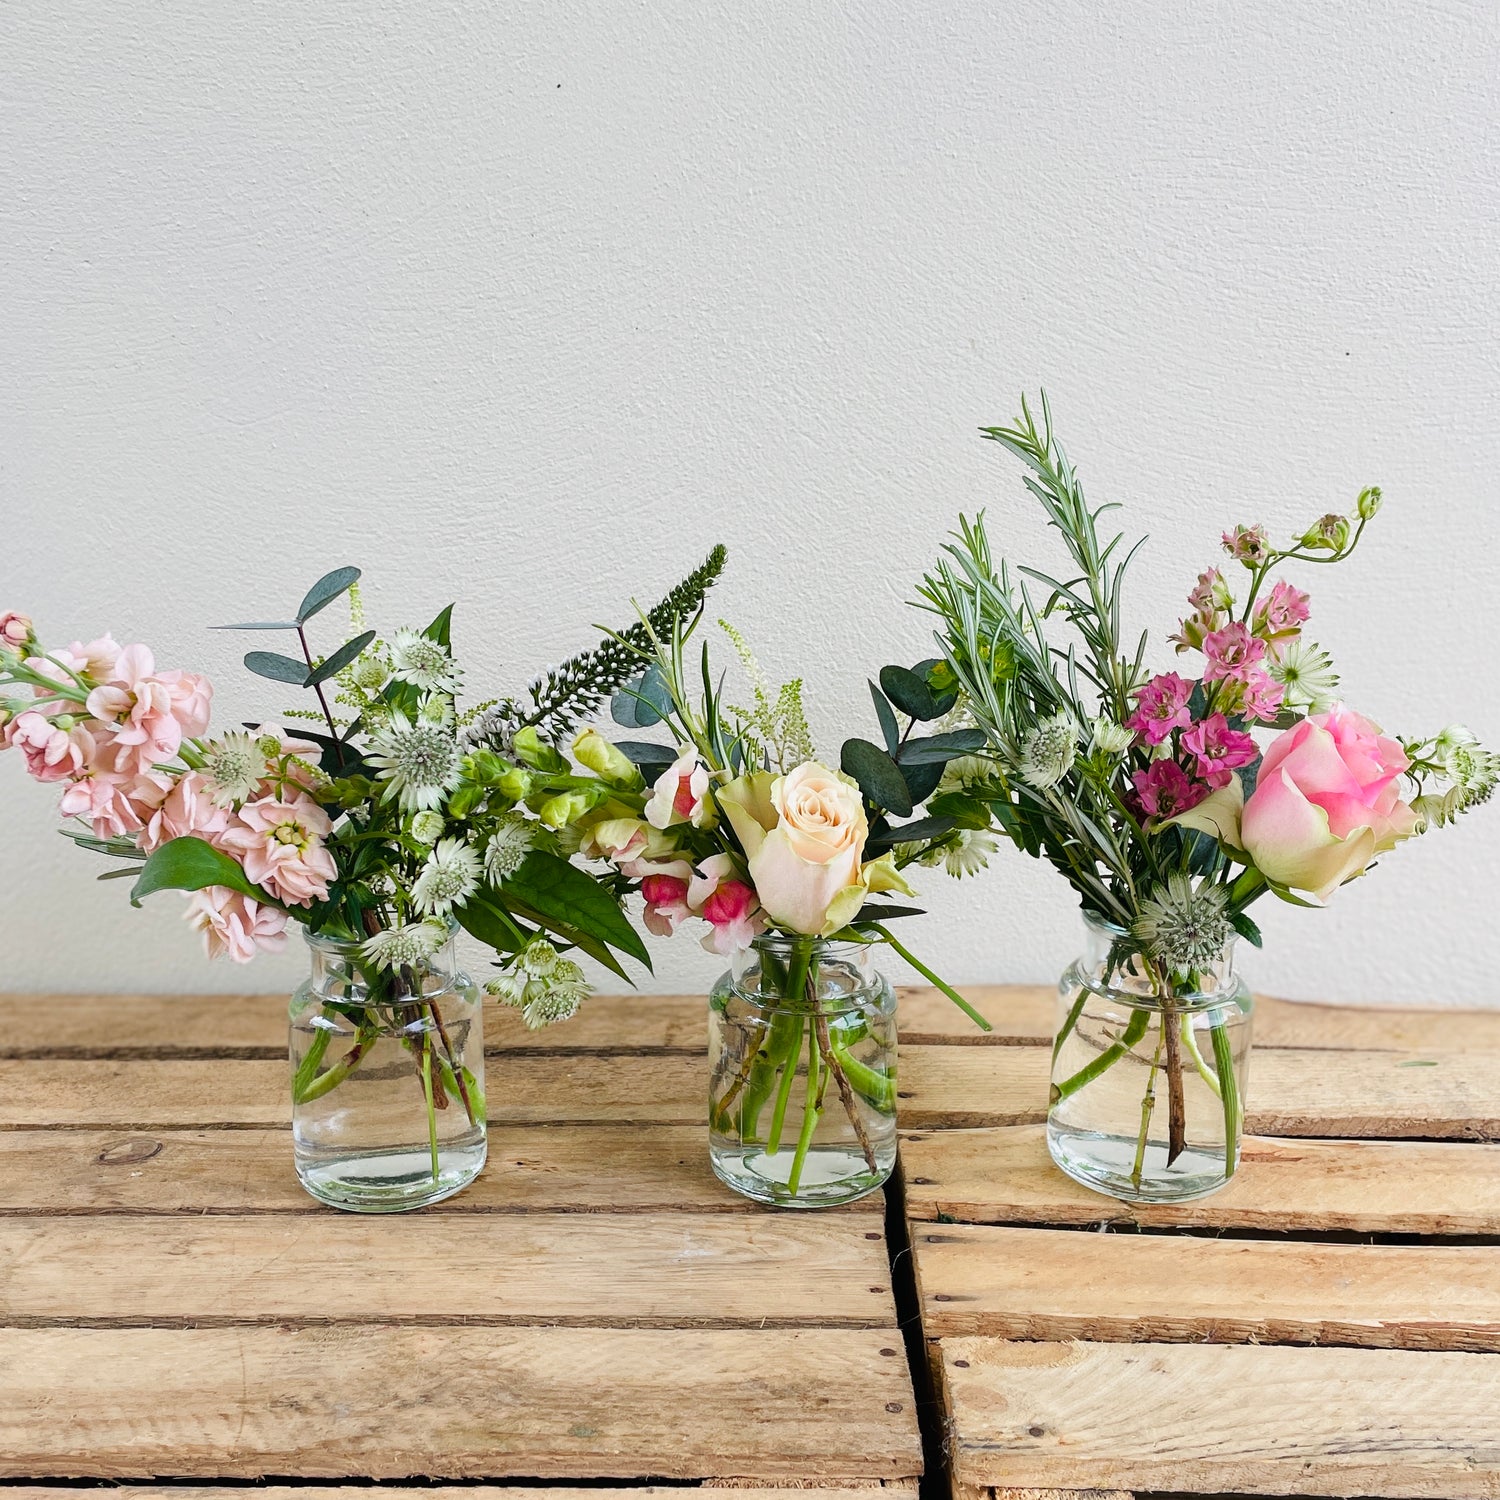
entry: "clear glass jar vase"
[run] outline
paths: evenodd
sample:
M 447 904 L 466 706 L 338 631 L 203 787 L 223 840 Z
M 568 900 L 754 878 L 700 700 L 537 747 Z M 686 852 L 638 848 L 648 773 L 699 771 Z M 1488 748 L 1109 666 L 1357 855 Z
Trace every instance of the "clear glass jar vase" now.
M 1127 944 L 1124 930 L 1086 917 L 1087 951 L 1064 973 L 1059 986 L 1058 1024 L 1053 1045 L 1047 1140 L 1052 1159 L 1069 1177 L 1089 1188 L 1129 1202 L 1180 1202 L 1206 1196 L 1227 1183 L 1239 1164 L 1252 1024 L 1252 999 L 1248 988 L 1235 972 L 1233 939 L 1211 967 L 1193 972 L 1188 983 L 1174 983 Z
M 295 1167 L 304 1189 L 322 1202 L 356 1212 L 399 1212 L 451 1197 L 473 1180 L 484 1164 L 487 1152 L 481 992 L 457 969 L 452 942 L 425 961 L 393 971 L 378 970 L 363 957 L 359 945 L 307 934 L 312 973 L 291 997 L 289 1034 Z
M 888 1179 L 896 1158 L 896 1002 L 890 984 L 872 967 L 868 945 L 764 934 L 739 955 L 709 995 L 710 1153 L 714 1173 L 732 1189 L 760 1203 L 793 1208 L 817 1208 L 854 1201 L 878 1188 Z

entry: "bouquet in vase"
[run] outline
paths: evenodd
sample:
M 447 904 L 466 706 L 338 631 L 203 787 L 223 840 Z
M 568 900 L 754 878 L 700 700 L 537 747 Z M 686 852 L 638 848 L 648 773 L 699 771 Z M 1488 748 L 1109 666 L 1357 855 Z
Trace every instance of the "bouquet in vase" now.
M 1189 610 L 1172 639 L 1179 666 L 1160 671 L 1145 634 L 1132 648 L 1124 641 L 1123 582 L 1140 543 L 1098 534 L 1109 505 L 1091 509 L 1053 431 L 1044 397 L 1040 427 L 1024 402 L 1018 425 L 985 432 L 1029 466 L 1026 485 L 1061 538 L 1071 566 L 1063 576 L 993 558 L 984 518 L 966 522 L 920 590 L 919 605 L 939 616 L 938 641 L 973 721 L 985 732 L 987 764 L 966 785 L 964 804 L 936 798 L 930 810 L 964 820 L 982 802 L 986 824 L 1059 871 L 1081 897 L 1089 950 L 1065 975 L 1054 1050 L 1048 1137 L 1054 1160 L 1082 1183 L 1125 1198 L 1192 1198 L 1222 1185 L 1238 1163 L 1251 996 L 1233 969 L 1234 940 L 1262 941 L 1249 908 L 1268 895 L 1301 906 L 1320 904 L 1399 844 L 1487 800 L 1500 777 L 1500 760 L 1457 725 L 1434 736 L 1393 738 L 1343 703 L 1331 657 L 1309 637 L 1310 597 L 1280 570 L 1343 563 L 1380 510 L 1380 490 L 1364 489 L 1350 514 L 1328 514 L 1282 546 L 1258 524 L 1224 532 L 1226 563 L 1203 571 L 1188 596 Z

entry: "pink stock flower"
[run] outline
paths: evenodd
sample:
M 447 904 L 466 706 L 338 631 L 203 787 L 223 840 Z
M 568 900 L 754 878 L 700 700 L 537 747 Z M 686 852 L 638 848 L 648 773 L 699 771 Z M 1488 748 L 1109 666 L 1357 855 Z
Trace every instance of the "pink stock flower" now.
M 1240 707 L 1245 718 L 1266 723 L 1274 722 L 1279 713 L 1283 702 L 1284 692 L 1283 686 L 1263 670 L 1256 668 L 1251 671 L 1242 691 Z
M 1141 809 L 1147 817 L 1166 819 L 1195 807 L 1208 796 L 1209 788 L 1202 783 L 1191 780 L 1179 764 L 1171 760 L 1160 760 L 1152 764 L 1150 769 L 1133 772 L 1132 780 Z
M 1195 757 L 1197 774 L 1212 788 L 1228 787 L 1234 769 L 1248 764 L 1255 759 L 1258 749 L 1252 735 L 1231 729 L 1224 715 L 1216 712 L 1195 725 L 1182 735 L 1181 746 Z
M 764 930 L 765 922 L 755 891 L 743 881 L 728 879 L 720 882 L 703 904 L 699 914 L 711 924 L 711 931 L 702 939 L 702 946 L 709 951 L 728 956 L 749 946 L 754 937 Z
M 1169 636 L 1180 653 L 1190 649 L 1201 650 L 1205 636 L 1226 624 L 1233 597 L 1217 568 L 1209 568 L 1199 575 L 1197 583 L 1187 597 L 1193 613 L 1179 622 L 1178 632 Z
M 680 923 L 692 914 L 687 902 L 688 880 L 674 875 L 652 874 L 642 879 L 641 892 L 646 904 L 643 919 L 648 930 L 659 936 L 672 936 Z
M 209 958 L 227 957 L 236 962 L 247 963 L 260 951 L 279 952 L 285 947 L 287 918 L 284 913 L 224 887 L 209 887 L 191 895 L 186 916 L 192 926 L 203 933 Z
M 307 906 L 326 897 L 328 884 L 336 875 L 336 864 L 322 842 L 332 829 L 327 813 L 308 797 L 297 797 L 288 801 L 264 798 L 245 804 L 218 839 L 218 845 L 243 865 L 248 878 L 281 901 Z
M 1245 804 L 1241 826 L 1242 843 L 1259 870 L 1270 880 L 1325 900 L 1341 884 L 1363 873 L 1374 858 L 1415 833 L 1419 821 L 1411 808 L 1400 799 L 1400 779 L 1410 763 L 1402 747 L 1356 713 L 1341 707 L 1303 721 L 1280 736 L 1266 750 L 1255 791 Z
M 149 852 L 167 842 L 180 837 L 196 837 L 213 844 L 228 827 L 231 817 L 230 810 L 216 806 L 212 800 L 210 783 L 197 771 L 178 778 L 159 806 L 148 817 L 140 838 L 141 847 Z
M 33 640 L 33 623 L 30 617 L 17 611 L 0 611 L 0 648 L 19 653 Z
M 116 743 L 132 749 L 140 771 L 175 756 L 185 737 L 202 734 L 208 728 L 212 688 L 205 676 L 178 671 L 155 673 L 153 656 L 145 646 L 133 645 L 121 651 L 108 679 L 90 692 L 87 704 L 90 713 L 113 728 Z
M 101 839 L 139 834 L 172 788 L 172 778 L 160 772 L 138 770 L 129 747 L 118 747 L 112 739 L 96 741 L 95 749 L 87 764 L 65 789 L 58 807 L 62 817 L 82 817 L 91 822 L 95 836 Z
M 1253 620 L 1255 633 L 1267 641 L 1273 656 L 1279 656 L 1281 648 L 1297 637 L 1310 614 L 1308 594 L 1283 580 L 1277 580 L 1269 596 L 1256 605 Z
M 713 820 L 712 802 L 707 798 L 710 781 L 708 769 L 700 762 L 694 749 L 688 748 L 681 752 L 677 761 L 658 778 L 644 810 L 646 821 L 654 828 L 662 830 L 679 823 L 689 823 L 697 827 L 708 826 Z
M 1269 541 L 1264 527 L 1260 525 L 1249 527 L 1240 525 L 1222 534 L 1222 542 L 1225 552 L 1248 567 L 1254 567 L 1265 559 L 1269 551 Z
M 18 715 L 9 727 L 9 742 L 20 749 L 25 759 L 28 774 L 41 783 L 72 780 L 82 775 L 95 756 L 97 747 L 94 737 L 83 723 L 65 730 L 43 712 L 29 710 Z
M 1248 682 L 1251 670 L 1265 657 L 1266 643 L 1252 634 L 1244 624 L 1235 622 L 1205 637 L 1203 648 L 1207 661 L 1203 676 L 1205 683 L 1228 679 L 1243 683 Z
M 1123 726 L 1140 734 L 1153 746 L 1160 744 L 1177 728 L 1185 727 L 1192 721 L 1187 705 L 1194 685 L 1173 672 L 1155 676 L 1136 692 L 1137 708 Z

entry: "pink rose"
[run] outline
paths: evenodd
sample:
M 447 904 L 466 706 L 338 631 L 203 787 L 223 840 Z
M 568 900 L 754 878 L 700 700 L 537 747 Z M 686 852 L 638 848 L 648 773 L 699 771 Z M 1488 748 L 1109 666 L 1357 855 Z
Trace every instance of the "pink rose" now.
M 1123 726 L 1140 734 L 1153 746 L 1161 744 L 1177 728 L 1184 728 L 1190 724 L 1191 716 L 1187 706 L 1194 684 L 1175 673 L 1156 675 L 1136 692 L 1137 707 Z
M 229 825 L 231 814 L 227 809 L 216 806 L 211 797 L 208 780 L 197 771 L 178 778 L 171 790 L 147 820 L 140 841 L 141 847 L 149 852 L 174 839 L 192 836 L 214 844 Z
M 237 963 L 248 963 L 260 951 L 279 952 L 285 947 L 287 918 L 284 913 L 224 887 L 209 887 L 191 895 L 186 915 L 190 924 L 203 933 L 209 958 L 228 957 Z
M 1277 738 L 1266 751 L 1255 791 L 1245 805 L 1241 827 L 1242 844 L 1267 879 L 1325 900 L 1341 884 L 1363 873 L 1373 859 L 1415 833 L 1418 822 L 1411 808 L 1399 799 L 1399 779 L 1410 762 L 1398 743 L 1382 736 L 1376 727 L 1352 711 L 1338 708 L 1300 723 Z
M 1231 729 L 1224 714 L 1214 713 L 1183 734 L 1181 741 L 1182 748 L 1195 757 L 1197 774 L 1213 789 L 1228 786 L 1233 769 L 1249 764 L 1258 754 L 1256 743 L 1250 734 Z
M 325 811 L 309 798 L 297 797 L 286 802 L 267 797 L 245 804 L 217 840 L 219 846 L 242 864 L 248 879 L 282 902 L 307 906 L 326 897 L 328 882 L 336 878 L 336 864 L 322 842 L 331 830 L 331 821 Z
M 10 743 L 19 748 L 25 758 L 27 771 L 36 781 L 49 782 L 75 779 L 83 774 L 95 755 L 97 749 L 94 737 L 82 723 L 65 730 L 45 714 L 32 710 L 19 714 L 10 727 Z
M 90 693 L 87 701 L 90 714 L 112 726 L 117 744 L 131 748 L 141 771 L 175 756 L 184 738 L 202 734 L 208 729 L 212 688 L 206 677 L 181 671 L 155 672 L 153 656 L 145 646 L 133 645 L 121 651 L 108 679 Z

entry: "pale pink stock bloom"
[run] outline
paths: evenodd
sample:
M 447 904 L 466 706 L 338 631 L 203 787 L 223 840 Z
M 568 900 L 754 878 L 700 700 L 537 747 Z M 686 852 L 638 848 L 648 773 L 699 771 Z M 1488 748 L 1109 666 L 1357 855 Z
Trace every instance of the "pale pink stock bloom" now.
M 82 774 L 95 756 L 97 744 L 85 725 L 79 724 L 65 731 L 44 713 L 31 710 L 18 715 L 9 727 L 9 742 L 20 749 L 25 759 L 28 774 L 41 783 L 75 779 Z
M 646 904 L 643 919 L 645 925 L 650 932 L 659 936 L 672 936 L 678 925 L 692 915 L 687 902 L 688 883 L 686 879 L 664 874 L 650 874 L 642 880 L 641 891 Z
M 229 810 L 216 806 L 209 795 L 207 779 L 197 772 L 191 772 L 178 778 L 159 806 L 149 816 L 139 841 L 142 848 L 149 852 L 167 842 L 180 837 L 196 837 L 213 844 L 228 827 L 231 816 Z
M 247 963 L 260 951 L 279 952 L 285 947 L 287 918 L 284 913 L 225 887 L 209 887 L 191 895 L 186 916 L 192 926 L 203 933 L 209 958 L 227 957 L 236 962 Z
M 754 937 L 765 930 L 766 923 L 754 890 L 742 881 L 731 879 L 721 882 L 703 904 L 699 914 L 710 923 L 711 930 L 701 941 L 706 950 L 727 956 L 750 946 Z
M 121 649 L 111 636 L 106 635 L 88 643 L 74 641 L 66 648 L 51 652 L 52 661 L 41 657 L 28 657 L 26 665 L 41 675 L 66 686 L 77 687 L 69 671 L 97 683 L 108 680 L 114 673 Z M 67 705 L 48 705 L 47 712 L 64 712 Z M 37 688 L 39 694 L 45 690 Z
M 711 803 L 707 801 L 710 779 L 708 769 L 699 761 L 695 750 L 688 748 L 682 752 L 676 762 L 657 779 L 644 811 L 645 820 L 657 829 L 664 829 L 675 824 L 686 822 L 701 827 L 712 817 Z
M 129 747 L 119 747 L 111 740 L 98 742 L 89 761 L 65 789 L 58 808 L 63 817 L 81 816 L 91 822 L 95 836 L 100 839 L 139 834 L 172 788 L 172 778 L 161 772 L 139 771 Z
M 33 636 L 33 623 L 30 617 L 17 611 L 0 611 L 0 648 L 7 648 L 19 652 Z
M 329 816 L 310 798 L 298 797 L 286 802 L 267 797 L 244 805 L 217 841 L 218 845 L 243 865 L 248 879 L 285 903 L 308 906 L 326 897 L 329 882 L 337 876 L 335 863 L 322 841 L 332 831 Z
M 108 679 L 89 693 L 87 704 L 90 713 L 113 728 L 117 744 L 131 748 L 140 770 L 175 757 L 184 738 L 205 733 L 209 723 L 212 688 L 205 676 L 174 670 L 156 674 L 151 652 L 144 645 L 132 645 L 122 650 Z

